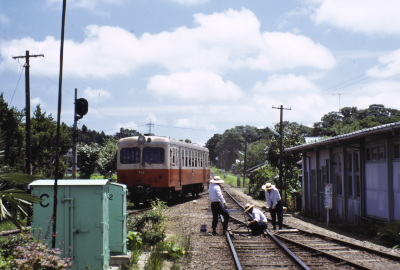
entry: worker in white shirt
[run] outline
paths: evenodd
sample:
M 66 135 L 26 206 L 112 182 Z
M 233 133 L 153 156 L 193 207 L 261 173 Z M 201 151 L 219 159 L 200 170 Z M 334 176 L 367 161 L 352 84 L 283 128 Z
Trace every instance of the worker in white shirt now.
M 275 186 L 270 183 L 267 183 L 261 187 L 265 190 L 265 197 L 267 204 L 268 204 L 271 216 L 273 228 L 273 230 L 276 230 L 276 222 L 278 218 L 278 223 L 279 229 L 282 229 L 283 221 L 283 205 L 279 191 Z
M 211 208 L 213 217 L 212 224 L 212 233 L 213 235 L 217 235 L 216 228 L 217 228 L 218 220 L 218 216 L 221 215 L 223 216 L 223 228 L 224 232 L 228 230 L 229 213 L 226 211 L 227 206 L 226 202 L 222 194 L 221 185 L 221 184 L 225 182 L 218 176 L 214 176 L 214 177 L 211 181 L 210 179 L 209 194 L 209 198 L 211 202 Z
M 249 212 L 252 216 L 252 220 L 251 221 L 247 223 L 247 227 L 251 229 L 252 235 L 258 235 L 263 233 L 267 228 L 267 218 L 261 210 L 257 208 L 252 204 L 247 203 L 245 206 L 245 212 Z

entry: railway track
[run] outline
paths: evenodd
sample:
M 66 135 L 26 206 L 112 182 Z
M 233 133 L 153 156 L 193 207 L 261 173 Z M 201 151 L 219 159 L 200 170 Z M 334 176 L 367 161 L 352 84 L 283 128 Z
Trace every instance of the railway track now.
M 256 236 L 252 236 L 245 225 L 249 217 L 243 210 L 243 206 L 246 202 L 239 198 L 229 192 L 229 187 L 224 190 L 226 193 L 225 198 L 228 203 L 228 210 L 231 216 L 230 227 L 230 231 L 226 235 L 237 269 L 400 269 L 400 257 L 395 255 L 361 246 L 341 240 L 291 227 L 285 226 L 283 230 L 272 231 L 268 229 L 264 235 Z

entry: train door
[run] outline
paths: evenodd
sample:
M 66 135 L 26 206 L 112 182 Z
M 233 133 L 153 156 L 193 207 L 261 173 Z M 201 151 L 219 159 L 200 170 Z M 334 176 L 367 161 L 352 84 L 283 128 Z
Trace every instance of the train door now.
M 204 184 L 205 184 L 206 174 L 206 153 L 201 152 L 200 155 L 200 165 L 202 169 L 203 183 Z
M 311 213 L 313 217 L 317 217 L 318 215 L 319 206 L 318 205 L 318 197 L 317 180 L 317 171 L 315 170 L 311 170 L 310 188 L 311 202 Z
M 185 152 L 183 148 L 179 148 L 180 157 L 179 158 L 180 162 L 179 163 L 179 186 L 182 187 L 183 170 L 183 167 L 185 163 Z

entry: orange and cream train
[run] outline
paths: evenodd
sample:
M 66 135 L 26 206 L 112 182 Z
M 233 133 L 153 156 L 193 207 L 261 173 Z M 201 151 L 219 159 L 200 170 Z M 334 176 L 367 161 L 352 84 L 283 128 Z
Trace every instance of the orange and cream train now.
M 127 186 L 129 193 L 130 200 L 136 204 L 157 198 L 166 201 L 189 194 L 196 196 L 203 191 L 210 178 L 210 172 L 209 151 L 207 148 L 164 137 L 156 136 L 152 134 L 145 134 L 145 135 L 123 138 L 119 140 L 118 145 L 117 168 L 118 182 Z

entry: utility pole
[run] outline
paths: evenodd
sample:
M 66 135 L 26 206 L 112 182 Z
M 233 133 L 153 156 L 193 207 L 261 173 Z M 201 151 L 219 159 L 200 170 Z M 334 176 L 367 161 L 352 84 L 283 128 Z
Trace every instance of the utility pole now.
M 246 178 L 247 162 L 247 148 L 248 144 L 246 140 L 245 142 L 245 146 L 244 157 L 244 161 L 243 176 L 243 183 L 242 187 L 245 188 Z M 250 184 L 249 185 L 250 187 Z
M 338 95 L 339 99 L 339 108 L 338 113 L 340 114 L 341 107 L 340 100 L 341 95 L 345 95 L 342 93 L 335 93 L 332 95 Z
M 78 137 L 77 118 L 76 105 L 74 107 L 74 118 L 73 135 L 73 139 L 74 143 L 72 151 L 72 179 L 77 179 L 77 145 Z M 75 88 L 75 95 L 74 100 L 75 104 L 76 104 L 77 96 L 77 88 Z
M 282 189 L 283 187 L 283 136 L 283 110 L 291 110 L 291 108 L 283 108 L 283 105 L 280 105 L 280 107 L 275 107 L 273 106 L 272 108 L 281 110 L 280 111 L 280 118 L 279 145 L 279 189 Z M 286 195 L 286 187 L 285 189 L 285 197 Z M 285 204 L 286 202 L 286 196 L 285 198 Z
M 30 110 L 31 112 L 30 105 L 30 87 L 29 60 L 30 57 L 44 57 L 44 55 L 43 54 L 37 55 L 30 55 L 28 50 L 25 55 L 26 56 L 17 56 L 11 57 L 14 59 L 25 58 L 25 85 L 26 107 L 26 113 L 25 115 L 26 121 L 26 170 L 25 168 L 26 174 L 32 175 L 31 160 L 31 124 L 30 119 L 31 121 Z
M 77 88 L 75 88 L 74 107 L 74 116 L 73 137 L 74 143 L 73 150 L 72 167 L 73 179 L 77 179 L 77 150 L 78 136 L 78 132 L 77 121 L 87 114 L 88 110 L 88 102 L 86 99 L 82 98 L 77 99 Z
M 151 123 L 151 118 L 150 121 L 148 124 L 145 125 L 149 127 L 149 134 L 151 134 L 151 127 L 152 127 L 155 125 Z

